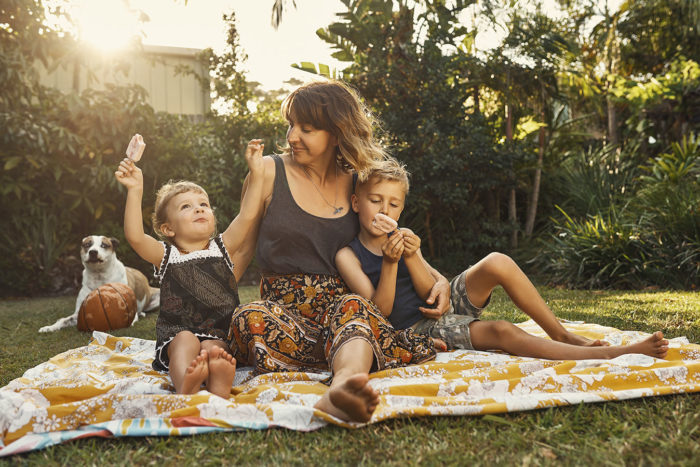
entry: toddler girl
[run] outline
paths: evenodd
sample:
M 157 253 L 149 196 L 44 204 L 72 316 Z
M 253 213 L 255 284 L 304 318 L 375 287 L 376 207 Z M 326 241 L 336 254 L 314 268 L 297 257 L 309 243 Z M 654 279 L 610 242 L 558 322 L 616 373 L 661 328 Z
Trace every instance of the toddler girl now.
M 127 241 L 142 258 L 154 265 L 161 284 L 161 306 L 156 325 L 156 349 L 153 368 L 159 371 L 168 371 L 177 393 L 190 394 L 198 392 L 203 382 L 209 392 L 228 399 L 235 374 L 236 363 L 225 340 L 233 311 L 239 303 L 237 281 L 243 271 L 235 271 L 229 255 L 238 249 L 255 224 L 262 208 L 262 185 L 264 174 L 262 155 L 264 145 L 257 138 L 248 144 L 245 155 L 250 171 L 247 190 L 238 215 L 223 233 L 215 237 L 216 222 L 206 191 L 194 183 L 183 181 L 165 184 L 158 192 L 153 217 L 154 232 L 166 242 L 159 241 L 144 233 L 141 208 L 143 188 L 142 172 L 130 158 L 122 160 L 115 174 L 118 181 L 127 188 L 124 228 Z

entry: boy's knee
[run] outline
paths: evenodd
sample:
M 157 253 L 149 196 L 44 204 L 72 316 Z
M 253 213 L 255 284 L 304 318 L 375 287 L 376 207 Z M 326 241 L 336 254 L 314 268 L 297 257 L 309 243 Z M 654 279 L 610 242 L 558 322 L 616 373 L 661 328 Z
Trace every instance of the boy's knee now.
M 513 268 L 517 266 L 513 259 L 507 255 L 497 252 L 492 252 L 484 258 L 485 267 L 493 274 L 500 274 L 509 273 Z
M 512 334 L 514 326 L 511 322 L 503 320 L 498 320 L 490 322 L 492 331 L 498 339 L 505 339 L 509 338 Z

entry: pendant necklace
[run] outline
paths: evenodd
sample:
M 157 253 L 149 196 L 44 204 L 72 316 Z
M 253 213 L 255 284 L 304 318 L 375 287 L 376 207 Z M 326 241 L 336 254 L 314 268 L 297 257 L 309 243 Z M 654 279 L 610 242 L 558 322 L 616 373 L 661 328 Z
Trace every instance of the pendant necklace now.
M 338 167 L 336 163 L 335 167 L 335 172 L 336 177 L 335 182 L 335 190 L 334 201 L 332 205 L 325 197 L 321 191 L 316 185 L 308 172 L 306 167 L 300 164 L 299 164 L 306 176 L 310 181 L 318 193 L 327 205 L 333 208 L 333 215 L 336 215 L 341 212 L 345 208 L 336 205 L 337 200 L 338 182 Z

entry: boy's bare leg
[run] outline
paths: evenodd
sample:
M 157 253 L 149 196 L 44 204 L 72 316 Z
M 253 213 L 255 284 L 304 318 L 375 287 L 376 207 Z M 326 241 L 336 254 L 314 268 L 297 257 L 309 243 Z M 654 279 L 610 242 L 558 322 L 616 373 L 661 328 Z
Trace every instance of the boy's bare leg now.
M 532 283 L 513 260 L 508 256 L 498 253 L 491 253 L 469 269 L 465 275 L 466 288 L 469 300 L 476 306 L 482 306 L 496 286 L 502 286 L 515 305 L 539 324 L 552 340 L 575 345 L 588 346 L 603 346 L 609 343 L 598 340 L 592 340 L 567 331 L 557 319 L 538 292 Z
M 201 348 L 199 339 L 190 332 L 184 331 L 177 334 L 176 336 L 170 343 L 167 350 L 169 358 L 169 373 L 173 384 L 177 393 L 182 394 L 192 394 L 198 392 L 202 384 L 208 376 L 207 355 Z
M 362 339 L 354 339 L 345 343 L 336 353 L 333 363 L 333 379 L 330 387 L 314 407 L 318 409 L 344 420 L 359 422 L 368 422 L 379 401 L 379 397 L 375 390 L 369 385 L 369 373 L 374 357 L 372 349 L 369 343 Z
M 236 371 L 236 361 L 228 351 L 227 346 L 222 341 L 203 341 L 203 346 L 207 343 L 208 353 L 208 358 L 209 376 L 206 382 L 206 387 L 209 392 L 225 399 L 230 397 L 231 390 Z
M 663 338 L 663 334 L 659 330 L 643 341 L 623 346 L 583 346 L 564 343 L 533 336 L 507 321 L 475 321 L 470 324 L 470 335 L 473 347 L 478 350 L 502 350 L 514 355 L 537 358 L 557 360 L 610 359 L 624 354 L 637 353 L 648 355 L 657 358 L 665 358 L 668 350 L 668 341 Z

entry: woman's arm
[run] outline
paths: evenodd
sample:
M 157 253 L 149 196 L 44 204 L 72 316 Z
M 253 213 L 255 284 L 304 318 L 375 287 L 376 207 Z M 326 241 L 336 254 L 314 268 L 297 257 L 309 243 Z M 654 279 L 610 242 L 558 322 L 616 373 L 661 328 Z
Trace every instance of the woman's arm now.
M 270 157 L 264 157 L 264 180 L 262 190 L 263 208 L 262 212 L 251 226 L 247 234 L 240 239 L 242 240 L 237 249 L 229 250 L 230 259 L 234 265 L 234 275 L 237 281 L 242 277 L 254 256 L 260 224 L 271 198 L 273 190 L 275 171 L 274 160 Z M 246 178 L 243 185 L 241 199 L 242 206 L 245 202 L 245 198 L 250 185 L 250 173 Z
M 227 249 L 230 253 L 240 249 L 251 232 L 257 225 L 262 216 L 264 203 L 263 192 L 265 177 L 265 165 L 262 154 L 264 145 L 260 144 L 260 140 L 252 140 L 248 145 L 245 155 L 250 171 L 246 179 L 247 186 L 244 185 L 244 194 L 242 198 L 240 211 L 222 234 L 222 239 Z
M 124 219 L 124 233 L 127 241 L 140 257 L 157 267 L 161 264 L 164 253 L 164 246 L 150 235 L 145 234 L 143 229 L 142 206 L 143 182 L 142 171 L 130 159 L 124 158 L 115 173 L 116 180 L 127 188 L 127 195 Z
M 431 305 L 435 304 L 433 308 L 423 307 L 418 307 L 425 317 L 438 319 L 449 310 L 450 304 L 450 285 L 446 278 L 435 269 L 431 267 L 422 256 L 420 249 L 417 253 L 420 258 L 431 275 L 435 279 L 435 283 L 432 288 L 429 296 L 424 300 Z

